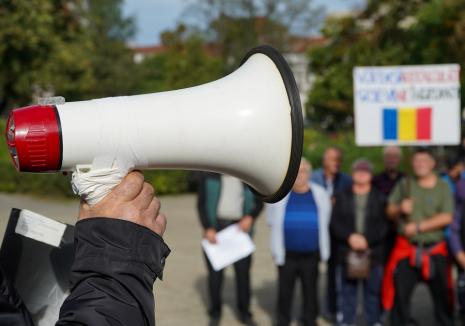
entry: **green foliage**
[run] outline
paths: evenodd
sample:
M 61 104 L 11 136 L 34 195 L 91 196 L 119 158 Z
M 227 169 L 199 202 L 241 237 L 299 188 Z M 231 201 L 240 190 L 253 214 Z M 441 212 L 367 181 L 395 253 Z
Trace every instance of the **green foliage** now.
M 342 150 L 343 154 L 343 159 L 342 170 L 347 173 L 350 173 L 351 164 L 356 160 L 360 158 L 364 158 L 367 159 L 373 163 L 376 172 L 381 172 L 383 169 L 383 162 L 382 155 L 383 149 L 380 147 L 361 147 L 356 145 L 353 131 L 349 130 L 333 133 L 329 133 L 316 129 L 306 129 L 304 135 L 303 156 L 307 158 L 312 164 L 314 169 L 321 167 L 321 164 L 324 151 L 330 146 L 334 146 Z M 410 158 L 412 151 L 410 148 L 404 148 L 403 151 L 402 170 L 406 171 L 410 171 Z
M 124 18 L 121 12 L 122 0 L 87 1 L 83 0 L 72 1 L 62 0 L 14 0 L 16 1 L 0 1 L 0 112 L 10 108 L 27 105 L 36 101 L 37 97 L 48 96 L 55 94 L 61 95 L 70 101 L 107 96 L 128 94 L 134 91 L 134 82 L 132 71 L 134 67 L 131 50 L 126 46 L 126 42 L 133 32 L 133 21 L 129 18 Z
M 357 15 L 327 19 L 321 33 L 329 40 L 324 46 L 314 49 L 309 53 L 311 64 L 311 71 L 316 74 L 315 84 L 310 92 L 307 110 L 313 121 L 331 130 L 352 126 L 353 100 L 352 70 L 356 66 L 454 63 L 465 64 L 465 58 L 463 54 L 465 50 L 465 2 L 461 0 L 371 0 L 364 11 Z M 461 77 L 462 83 L 465 82 L 465 74 L 462 70 Z M 462 103 L 465 99 L 465 94 L 462 90 Z
M 195 13 L 200 13 L 201 17 L 196 18 L 197 23 L 190 27 L 203 38 L 206 42 L 215 46 L 218 54 L 224 63 L 227 71 L 235 70 L 246 52 L 257 45 L 268 44 L 284 52 L 289 50 L 292 45 L 293 38 L 295 33 L 303 33 L 307 34 L 321 21 L 322 8 L 314 8 L 312 0 L 248 0 L 234 1 L 212 0 L 196 0 L 192 6 Z
M 144 174 L 147 181 L 153 185 L 156 190 L 156 194 L 173 194 L 184 193 L 188 191 L 188 183 L 189 171 L 180 171 L 174 170 L 170 171 L 166 170 L 161 171 L 145 171 Z
M 224 65 L 220 59 L 210 53 L 208 48 L 200 36 L 189 31 L 181 24 L 175 30 L 162 32 L 161 38 L 166 50 L 162 53 L 151 56 L 143 60 L 136 68 L 137 82 L 134 87 L 141 93 L 146 93 L 172 90 L 200 85 L 218 79 L 224 75 Z

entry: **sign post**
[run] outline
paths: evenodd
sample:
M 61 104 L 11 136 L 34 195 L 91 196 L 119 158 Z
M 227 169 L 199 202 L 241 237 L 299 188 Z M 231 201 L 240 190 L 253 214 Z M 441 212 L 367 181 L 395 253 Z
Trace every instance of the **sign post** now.
M 456 64 L 442 64 L 438 65 L 368 67 L 356 67 L 353 72 L 354 86 L 354 107 L 356 143 L 361 146 L 398 145 L 457 145 L 460 141 L 460 66 Z

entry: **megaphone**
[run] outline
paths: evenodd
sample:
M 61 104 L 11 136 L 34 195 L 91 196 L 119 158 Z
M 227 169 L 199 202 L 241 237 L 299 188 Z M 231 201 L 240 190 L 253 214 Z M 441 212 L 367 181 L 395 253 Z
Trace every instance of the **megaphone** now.
M 271 46 L 259 46 L 249 51 L 244 58 L 239 69 L 221 79 L 198 86 L 179 90 L 141 95 L 115 97 L 53 105 L 36 105 L 11 110 L 6 127 L 7 144 L 15 166 L 19 171 L 36 172 L 73 171 L 78 166 L 91 166 L 97 157 L 118 157 L 130 162 L 137 169 L 177 169 L 210 171 L 234 176 L 244 181 L 265 202 L 276 202 L 283 198 L 290 190 L 296 178 L 302 153 L 303 133 L 303 119 L 298 89 L 291 70 L 282 55 Z

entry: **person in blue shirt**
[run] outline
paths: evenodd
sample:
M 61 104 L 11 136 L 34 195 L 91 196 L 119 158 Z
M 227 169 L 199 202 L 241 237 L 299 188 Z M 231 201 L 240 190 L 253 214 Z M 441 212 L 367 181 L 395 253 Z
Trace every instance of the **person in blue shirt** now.
M 300 279 L 302 290 L 303 303 L 302 308 L 301 325 L 308 326 L 315 326 L 318 313 L 317 286 L 318 274 L 318 267 L 320 260 L 327 260 L 330 254 L 329 241 L 329 223 L 331 211 L 331 202 L 328 194 L 321 186 L 309 181 L 311 172 L 311 164 L 303 158 L 301 162 L 298 175 L 292 190 L 284 199 L 277 203 L 267 205 L 267 212 L 268 222 L 271 229 L 271 249 L 273 257 L 278 268 L 278 283 L 277 326 L 288 326 L 291 322 L 291 314 L 292 300 L 296 281 Z
M 453 194 L 455 195 L 458 182 L 463 179 L 465 179 L 464 173 L 465 169 L 464 158 L 460 156 L 454 156 L 447 158 L 447 170 L 441 174 L 441 178 L 448 184 Z
M 338 193 L 350 188 L 352 184 L 352 180 L 350 176 L 343 173 L 340 170 L 343 158 L 343 153 L 338 147 L 328 147 L 323 154 L 322 164 L 322 168 L 315 170 L 311 176 L 311 181 L 323 187 L 332 199 Z M 328 262 L 326 278 L 326 291 L 325 304 L 323 307 L 323 314 L 326 319 L 332 322 L 336 321 L 337 306 L 336 279 L 336 258 L 332 253 Z M 335 239 L 331 238 L 331 253 L 335 252 L 337 243 Z

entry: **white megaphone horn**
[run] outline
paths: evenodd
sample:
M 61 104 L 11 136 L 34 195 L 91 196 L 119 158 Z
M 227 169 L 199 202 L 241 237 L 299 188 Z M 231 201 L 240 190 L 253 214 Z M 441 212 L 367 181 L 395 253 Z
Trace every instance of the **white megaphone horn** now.
M 239 69 L 224 78 L 198 86 L 179 90 L 142 95 L 115 97 L 53 105 L 36 105 L 12 110 L 7 123 L 6 132 L 7 141 L 14 164 L 19 171 L 34 172 L 73 171 L 79 166 L 90 166 L 100 157 L 121 158 L 137 169 L 170 169 L 203 170 L 232 175 L 239 178 L 249 185 L 260 198 L 267 202 L 275 202 L 283 198 L 290 190 L 296 178 L 302 153 L 303 131 L 303 119 L 298 89 L 292 73 L 284 58 L 270 46 L 258 46 L 247 53 Z

